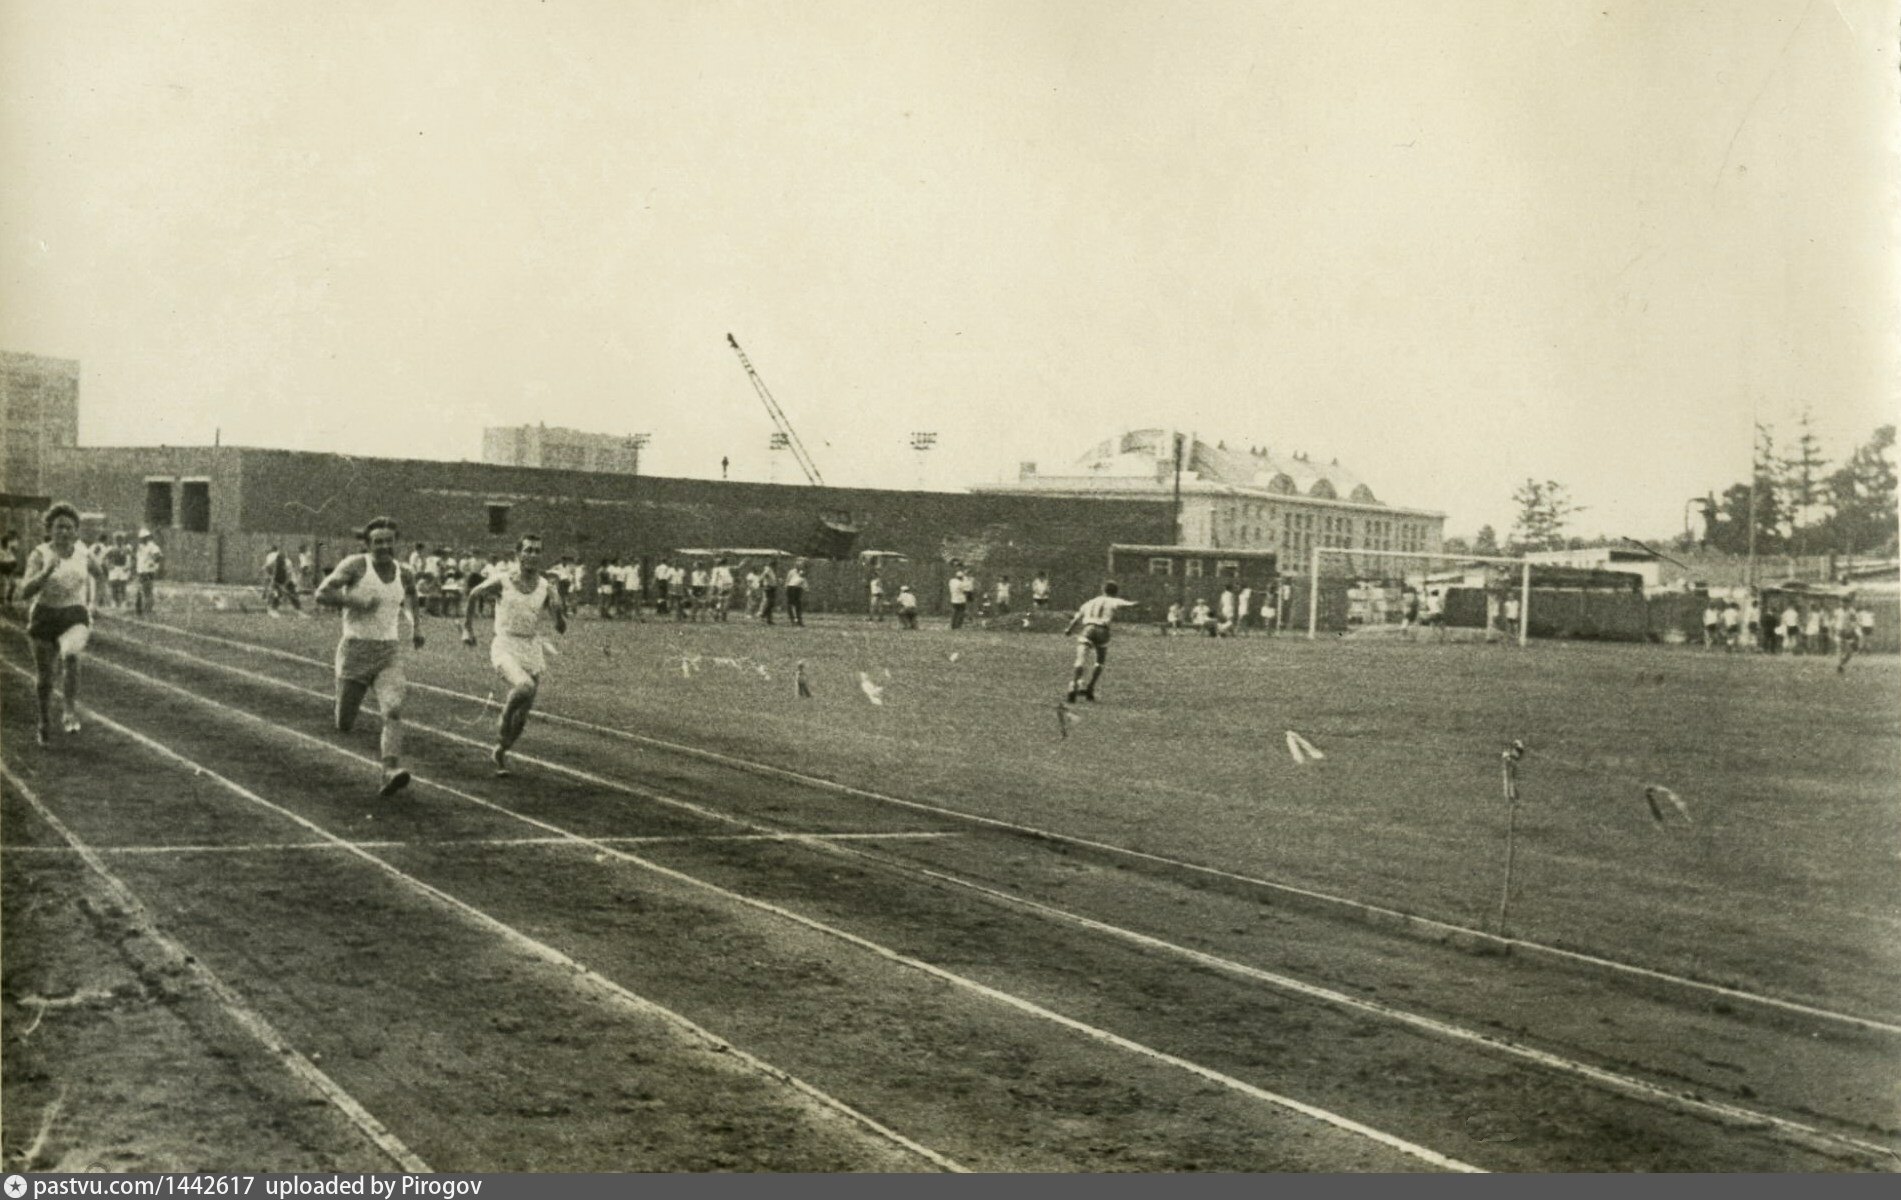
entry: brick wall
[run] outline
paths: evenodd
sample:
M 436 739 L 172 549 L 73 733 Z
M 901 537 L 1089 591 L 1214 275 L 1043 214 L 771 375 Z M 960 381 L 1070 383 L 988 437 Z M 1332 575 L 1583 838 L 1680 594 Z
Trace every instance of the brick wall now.
M 44 491 L 55 500 L 70 501 L 83 512 L 103 512 L 105 529 L 133 532 L 147 524 L 146 489 L 148 479 L 164 479 L 172 484 L 172 523 L 154 528 L 162 542 L 183 521 L 182 487 L 184 480 L 210 480 L 209 532 L 241 528 L 239 469 L 241 451 L 233 448 L 199 447 L 101 448 L 65 448 L 49 453 Z
M 246 530 L 268 530 L 334 542 L 373 515 L 392 515 L 402 528 L 402 542 L 504 550 L 523 532 L 540 532 L 551 556 L 572 553 L 591 565 L 608 556 L 652 558 L 684 548 L 743 547 L 809 554 L 822 534 L 821 517 L 842 518 L 863 528 L 851 549 L 893 551 L 910 556 L 915 572 L 953 552 L 977 560 L 976 571 L 989 579 L 1006 572 L 1023 581 L 1040 568 L 1070 578 L 1098 580 L 1107 543 L 1164 538 L 1172 518 L 1168 504 L 851 489 L 615 476 L 478 464 L 376 459 L 270 451 L 244 451 L 241 510 Z M 865 572 L 850 575 L 827 567 L 824 584 L 814 575 L 814 607 L 856 607 Z M 505 534 L 490 533 L 489 504 L 508 504 Z M 886 571 L 894 591 L 904 567 Z M 919 596 L 930 605 L 938 588 Z
M 211 582 L 221 560 L 224 581 L 249 582 L 255 573 L 253 542 L 323 543 L 326 562 L 355 547 L 354 531 L 373 515 L 396 518 L 404 546 L 416 541 L 484 552 L 509 548 L 522 532 L 540 532 L 551 555 L 574 554 L 591 564 L 606 556 L 652 558 L 684 548 L 744 547 L 810 554 L 822 533 L 821 517 L 841 518 L 863 528 L 851 549 L 896 551 L 913 560 L 885 571 L 891 588 L 910 581 L 929 612 L 944 604 L 940 564 L 948 553 L 968 559 L 985 583 L 1007 572 L 1024 592 L 1036 570 L 1050 570 L 1060 603 L 1077 603 L 1099 584 L 1108 543 L 1167 541 L 1173 515 L 1168 503 L 829 488 L 620 476 L 467 463 L 388 459 L 229 447 L 160 448 L 82 448 L 57 455 L 54 494 L 107 515 L 108 526 L 135 529 L 144 522 L 146 477 L 211 479 L 211 532 L 226 536 L 222 559 L 209 542 L 174 560 L 174 580 Z M 814 571 L 814 608 L 860 608 L 866 572 L 854 565 Z M 489 504 L 507 504 L 506 533 L 490 533 Z

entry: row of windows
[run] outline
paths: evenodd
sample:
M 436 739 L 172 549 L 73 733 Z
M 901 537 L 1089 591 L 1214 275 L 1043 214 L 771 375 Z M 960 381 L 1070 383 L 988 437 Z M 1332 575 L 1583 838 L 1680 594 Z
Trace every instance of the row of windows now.
M 1148 560 L 1148 573 L 1153 576 L 1172 576 L 1175 559 L 1157 556 Z M 1236 560 L 1217 560 L 1213 574 L 1217 578 L 1238 578 L 1240 574 L 1240 562 Z M 1181 559 L 1184 578 L 1201 578 L 1204 573 L 1204 561 L 1198 558 Z
M 1427 550 L 1429 525 L 1424 522 L 1404 519 L 1363 517 L 1354 514 L 1283 509 L 1278 527 L 1272 520 L 1272 507 L 1257 503 L 1243 502 L 1211 510 L 1208 531 L 1211 543 L 1280 549 L 1288 557 L 1305 556 L 1314 545 L 1402 552 L 1422 552 Z M 1269 518 L 1265 523 L 1253 523 L 1262 516 Z
M 147 480 L 143 524 L 152 529 L 175 528 L 191 532 L 209 532 L 211 527 L 210 481 L 184 481 L 178 484 L 175 498 L 173 481 L 165 480 Z

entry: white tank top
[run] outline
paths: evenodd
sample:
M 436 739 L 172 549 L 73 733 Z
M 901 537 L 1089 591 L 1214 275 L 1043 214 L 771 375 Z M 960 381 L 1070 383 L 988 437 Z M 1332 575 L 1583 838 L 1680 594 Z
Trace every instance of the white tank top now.
M 376 606 L 366 612 L 344 607 L 342 611 L 343 633 L 349 640 L 398 641 L 401 608 L 405 597 L 401 567 L 393 564 L 394 578 L 386 583 L 378 575 L 374 564 L 368 555 L 362 555 L 364 574 L 350 590 L 353 596 L 364 599 L 375 598 Z
M 535 588 L 527 593 L 521 592 L 516 583 L 518 572 L 502 585 L 495 613 L 495 633 L 500 636 L 529 638 L 538 636 L 540 617 L 546 605 L 548 596 L 548 582 L 544 576 L 537 575 Z
M 60 560 L 50 542 L 35 548 L 34 553 L 53 559 L 56 565 L 35 598 L 35 607 L 57 608 L 89 606 L 91 598 L 90 551 L 84 543 L 76 543 L 73 553 Z

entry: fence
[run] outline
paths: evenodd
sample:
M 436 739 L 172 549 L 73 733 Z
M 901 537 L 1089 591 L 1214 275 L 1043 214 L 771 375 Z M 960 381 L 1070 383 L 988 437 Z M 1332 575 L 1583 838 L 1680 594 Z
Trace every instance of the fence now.
M 1585 589 L 1537 588 L 1531 589 L 1529 633 L 1533 638 L 1649 642 L 1681 641 L 1700 642 L 1707 598 L 1704 592 L 1669 593 L 1647 597 L 1634 593 Z M 1869 652 L 1901 653 L 1901 591 L 1883 588 L 1860 590 L 1854 603 L 1874 615 L 1873 631 L 1862 647 Z M 1450 587 L 1444 590 L 1444 623 L 1449 627 L 1479 629 L 1498 624 L 1504 592 L 1472 587 Z M 1318 590 L 1318 631 L 1343 632 L 1350 628 L 1350 585 L 1342 580 L 1322 578 Z M 1786 599 L 1804 610 L 1819 602 L 1826 610 L 1835 603 L 1831 598 L 1767 589 L 1760 595 L 1764 613 L 1779 614 Z M 1291 600 L 1289 624 L 1300 629 L 1307 624 L 1308 587 L 1297 587 Z M 1389 611 L 1385 624 L 1397 621 L 1397 615 Z

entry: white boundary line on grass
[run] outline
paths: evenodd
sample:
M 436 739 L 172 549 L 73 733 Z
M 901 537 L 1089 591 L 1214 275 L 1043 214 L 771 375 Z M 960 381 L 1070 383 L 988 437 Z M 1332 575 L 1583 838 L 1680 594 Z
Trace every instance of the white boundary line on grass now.
M 187 767 L 243 799 L 265 809 L 349 853 L 524 952 L 562 970 L 562 975 L 639 1013 L 664 1020 L 717 1053 L 726 1054 L 760 1074 L 785 1084 L 818 1104 L 947 1171 L 960 1173 L 966 1170 L 951 1159 L 892 1130 L 862 1112 L 788 1072 L 750 1054 L 676 1012 L 635 993 L 570 956 L 458 898 L 409 874 L 358 845 L 336 836 L 306 818 L 267 799 L 231 779 L 88 705 L 85 710 L 91 719 L 165 759 Z M 190 696 L 188 691 L 116 664 L 93 661 L 144 679 L 149 683 Z M 208 704 L 291 734 L 297 732 L 215 701 L 199 698 Z M 370 763 L 376 761 L 336 747 L 329 748 Z M 20 676 L 31 675 L 10 662 L 7 667 Z M 564 841 L 587 841 L 570 834 Z M 532 824 L 544 824 L 509 813 Z
M 846 931 L 771 903 L 753 898 L 614 847 L 599 839 L 582 835 L 441 783 L 415 776 L 414 783 L 436 789 L 462 800 L 549 831 L 660 876 L 830 936 L 899 965 L 905 966 L 997 1003 L 1077 1032 L 1091 1039 L 1183 1071 L 1233 1091 L 1386 1146 L 1416 1160 L 1453 1172 L 1482 1173 L 1482 1169 L 1338 1114 L 1274 1092 L 1078 1020 Z M 226 787 L 349 849 L 386 871 L 453 906 L 539 947 L 534 940 L 364 851 L 356 850 L 311 822 L 264 799 L 182 755 L 90 709 L 96 719 L 164 755 L 190 765 Z M 373 766 L 377 760 L 344 748 L 124 666 L 95 658 L 95 663 L 136 677 L 153 686 L 182 695 L 214 709 L 223 711 L 291 737 Z M 548 946 L 547 953 L 559 956 L 564 965 L 619 991 L 620 986 Z M 549 762 L 550 769 L 585 777 L 588 781 L 620 791 L 630 790 L 623 785 Z M 407 721 L 414 728 L 478 745 L 469 739 Z M 721 1045 L 728 1045 L 677 1014 L 669 1014 Z M 868 1125 L 871 1118 L 858 1115 L 838 1102 L 832 1102 Z M 308 692 L 286 681 L 269 680 L 284 687 Z M 733 1046 L 728 1049 L 752 1062 L 759 1062 Z M 777 1068 L 768 1067 L 777 1076 L 796 1082 Z M 914 1147 L 892 1131 L 888 1136 Z M 920 1146 L 918 1152 L 935 1155 Z M 528 763 L 526 756 L 515 756 Z
M 0 778 L 4 778 L 54 831 L 65 840 L 99 878 L 137 926 L 173 963 L 187 969 L 213 994 L 230 1018 L 243 1030 L 285 1063 L 294 1076 L 319 1094 L 405 1172 L 428 1173 L 434 1170 L 326 1073 L 295 1048 L 200 959 L 159 927 L 157 920 L 129 886 L 111 872 L 102 859 L 57 818 L 39 796 L 4 763 L 0 761 Z
M 712 842 L 784 842 L 809 838 L 830 841 L 932 840 L 956 838 L 960 833 L 924 832 L 796 834 L 668 835 L 603 837 L 597 840 L 614 845 L 655 845 Z M 90 849 L 103 857 L 334 851 L 341 847 L 327 841 L 221 844 L 158 844 L 96 845 Z M 376 850 L 444 850 L 573 845 L 567 836 L 457 839 L 429 841 L 359 840 L 347 843 L 351 847 Z M 0 854 L 69 855 L 76 852 L 76 847 L 0 844 Z
M 973 823 L 1047 841 L 1072 845 L 1290 895 L 1438 932 L 1719 996 L 1723 998 L 1894 1035 L 1901 1035 L 1901 1024 L 1706 981 L 1599 955 L 1498 934 L 1329 893 L 1099 841 L 881 793 L 781 767 L 622 730 L 538 709 L 535 715 L 542 720 L 655 747 L 763 776 L 779 778 L 819 789 Z M 114 617 L 125 622 L 313 666 L 328 667 L 323 661 L 273 647 L 207 634 L 159 622 Z M 410 687 L 467 702 L 481 702 L 479 697 L 411 679 Z M 183 653 L 139 639 L 137 644 L 160 653 Z M 196 656 L 182 657 L 230 670 L 240 670 Z
M 1800 1139 L 1882 1156 L 1899 1157 L 1892 1148 L 1743 1107 L 1710 1100 L 1456 1025 L 1225 959 L 926 868 L 890 863 L 862 850 L 813 840 L 812 847 L 917 874 L 1148 948 L 1184 957 L 1203 966 L 1405 1025 L 1420 1031 L 1476 1046 L 1643 1099 L 1697 1112 L 1748 1128 L 1771 1128 Z M 990 989 L 809 918 L 608 847 L 607 852 L 654 871 L 841 938 L 889 958 L 991 995 Z M 375 760 L 113 662 L 102 665 L 138 677 L 151 685 L 179 693 L 215 709 L 229 711 L 277 731 L 370 764 Z M 417 782 L 595 847 L 601 842 L 420 776 Z M 532 760 L 557 772 L 634 797 L 666 803 L 670 798 L 556 762 Z M 324 694 L 281 679 L 167 650 L 211 667 L 324 700 Z M 480 748 L 475 740 L 410 721 L 413 728 Z M 760 828 L 743 818 L 730 817 L 733 822 Z M 1049 1013 L 1059 1023 L 1072 1024 L 1069 1018 Z M 801 834 L 787 840 L 807 842 Z

